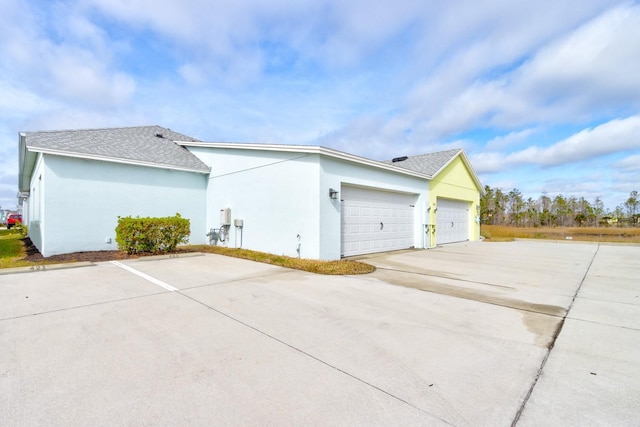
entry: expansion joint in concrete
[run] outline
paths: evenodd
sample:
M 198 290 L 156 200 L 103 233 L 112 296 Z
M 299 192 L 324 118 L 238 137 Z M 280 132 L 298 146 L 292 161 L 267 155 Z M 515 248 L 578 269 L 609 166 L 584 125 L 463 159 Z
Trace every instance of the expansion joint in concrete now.
M 568 316 L 587 277 L 600 248 L 600 244 L 598 244 L 594 253 L 579 284 L 567 309 L 566 313 L 562 318 L 559 327 L 554 335 L 535 377 L 512 422 L 511 427 L 515 427 L 517 424 L 534 390 L 548 360 L 555 345 L 556 341 L 562 330 L 566 319 Z

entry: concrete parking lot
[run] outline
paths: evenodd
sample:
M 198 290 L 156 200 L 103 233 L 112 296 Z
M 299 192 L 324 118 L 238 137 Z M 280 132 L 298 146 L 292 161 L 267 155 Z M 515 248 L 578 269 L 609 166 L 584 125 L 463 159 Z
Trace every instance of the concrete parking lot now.
M 374 274 L 359 276 L 323 276 L 209 254 L 87 264 L 71 268 L 0 273 L 0 425 L 452 425 L 457 426 L 638 425 L 640 400 L 640 247 L 556 242 L 518 241 L 506 243 L 476 242 L 450 245 L 430 250 L 389 253 L 365 257 L 378 268 Z

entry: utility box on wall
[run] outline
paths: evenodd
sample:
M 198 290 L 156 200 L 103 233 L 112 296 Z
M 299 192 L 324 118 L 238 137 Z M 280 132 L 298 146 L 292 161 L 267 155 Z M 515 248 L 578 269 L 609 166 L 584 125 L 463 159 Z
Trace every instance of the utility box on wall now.
M 228 226 L 226 225 L 231 225 L 231 210 L 230 208 L 220 209 L 220 224 L 223 225 Z

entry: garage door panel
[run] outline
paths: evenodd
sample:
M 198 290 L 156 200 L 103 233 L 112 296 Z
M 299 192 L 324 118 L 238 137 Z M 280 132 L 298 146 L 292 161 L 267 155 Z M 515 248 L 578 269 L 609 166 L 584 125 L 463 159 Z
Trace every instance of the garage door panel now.
M 465 201 L 437 198 L 436 226 L 436 244 L 442 244 L 451 243 L 469 240 L 469 213 L 470 203 Z
M 346 256 L 413 247 L 413 203 L 415 196 L 407 194 L 379 191 L 349 187 L 343 187 L 342 194 L 342 255 Z

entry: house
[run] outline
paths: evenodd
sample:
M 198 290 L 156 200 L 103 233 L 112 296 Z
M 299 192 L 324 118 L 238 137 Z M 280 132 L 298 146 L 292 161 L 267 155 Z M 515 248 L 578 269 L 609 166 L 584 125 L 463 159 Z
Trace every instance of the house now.
M 431 240 L 429 246 L 436 245 L 468 240 L 470 236 L 479 236 L 480 231 L 479 210 L 479 194 L 484 191 L 480 182 L 463 150 L 458 149 L 409 157 L 396 158 L 391 161 L 396 166 L 419 172 L 432 177 L 429 181 L 429 192 L 428 223 L 431 229 Z
M 23 208 L 31 239 L 45 256 L 68 252 L 114 249 L 114 232 L 118 216 L 169 216 L 178 213 L 191 221 L 191 244 L 210 242 L 278 254 L 328 260 L 376 252 L 409 248 L 425 248 L 456 241 L 476 240 L 480 237 L 477 213 L 482 187 L 463 150 L 453 150 L 380 162 L 319 146 L 203 142 L 158 126 L 143 127 L 20 133 L 20 190 L 24 196 Z
M 203 196 L 206 192 L 209 169 L 201 160 L 184 148 L 175 144 L 174 140 L 191 140 L 191 138 L 157 126 L 143 127 L 39 132 L 24 132 L 19 135 L 19 190 L 23 195 L 23 220 L 28 226 L 29 237 L 44 256 L 80 251 L 109 250 L 117 249 L 115 242 L 115 229 L 119 216 L 172 216 L 178 213 L 191 220 L 191 230 L 206 230 L 206 201 Z M 206 240 L 203 238 L 194 242 L 202 243 Z

